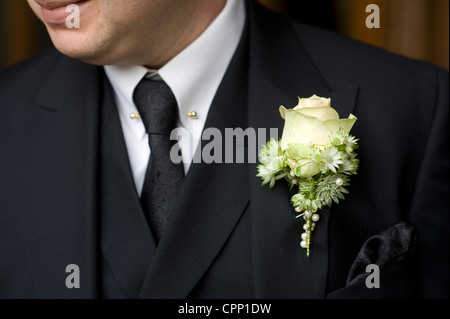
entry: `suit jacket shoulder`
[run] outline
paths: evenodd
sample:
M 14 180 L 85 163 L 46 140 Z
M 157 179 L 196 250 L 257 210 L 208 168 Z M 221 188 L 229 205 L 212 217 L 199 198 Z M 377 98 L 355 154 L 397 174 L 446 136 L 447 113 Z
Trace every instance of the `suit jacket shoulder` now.
M 33 95 L 39 88 L 42 83 L 54 69 L 60 59 L 65 58 L 56 49 L 52 48 L 43 52 L 36 56 L 21 62 L 0 72 L 0 96 L 9 95 L 15 95 L 19 94 L 21 96 Z
M 444 69 L 423 61 L 417 60 L 393 53 L 377 47 L 325 30 L 296 23 L 291 23 L 292 28 L 297 34 L 304 47 L 314 61 L 316 61 L 320 72 L 325 75 L 335 73 L 334 71 L 341 71 L 331 79 L 342 80 L 350 78 L 356 79 L 371 78 L 376 79 L 388 75 L 392 77 L 394 81 L 400 79 L 405 81 L 422 79 L 426 83 L 426 75 L 435 76 L 437 72 L 446 72 Z
M 380 98 L 387 102 L 378 104 L 378 108 L 389 112 L 391 105 L 388 100 L 392 101 L 398 105 L 397 109 L 404 104 L 410 108 L 408 112 L 412 114 L 420 114 L 422 124 L 426 124 L 429 130 L 438 103 L 439 96 L 445 98 L 448 94 L 448 71 L 443 68 L 430 63 L 405 57 L 328 31 L 293 23 L 292 27 L 298 35 L 299 39 L 320 73 L 325 77 L 330 86 L 346 86 L 356 82 L 360 87 L 360 94 L 369 94 L 368 98 L 376 100 Z

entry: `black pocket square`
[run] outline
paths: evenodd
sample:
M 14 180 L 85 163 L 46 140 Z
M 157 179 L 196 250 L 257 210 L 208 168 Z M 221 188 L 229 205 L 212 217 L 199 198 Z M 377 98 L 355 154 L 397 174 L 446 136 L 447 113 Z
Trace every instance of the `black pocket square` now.
M 327 298 L 333 299 L 356 298 L 405 298 L 409 297 L 413 294 L 412 267 L 413 256 L 417 247 L 418 236 L 417 227 L 412 224 L 402 222 L 397 224 L 382 232 L 367 239 L 360 250 L 350 270 L 345 287 L 327 295 Z M 366 272 L 367 265 L 377 265 L 380 271 L 380 288 L 370 288 L 366 287 L 366 280 L 370 273 Z

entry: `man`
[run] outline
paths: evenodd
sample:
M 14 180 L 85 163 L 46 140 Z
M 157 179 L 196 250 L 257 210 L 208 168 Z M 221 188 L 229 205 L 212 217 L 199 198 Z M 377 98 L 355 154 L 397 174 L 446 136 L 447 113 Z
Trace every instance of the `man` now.
M 0 177 L 0 297 L 9 298 L 446 298 L 448 293 L 448 73 L 436 67 L 390 54 L 336 35 L 297 24 L 270 13 L 252 1 L 230 0 L 103 0 L 69 1 L 27 0 L 34 11 L 45 24 L 57 50 L 52 50 L 0 74 Z M 282 129 L 284 123 L 278 112 L 279 105 L 294 107 L 298 98 L 315 95 L 329 97 L 342 118 L 354 113 L 359 119 L 352 132 L 359 140 L 360 169 L 352 181 L 345 201 L 322 210 L 308 258 L 299 244 L 302 225 L 291 206 L 289 189 L 280 182 L 272 189 L 261 186 L 255 162 L 194 161 L 194 155 L 206 145 L 201 132 L 212 127 L 224 135 L 227 128 Z M 152 119 L 172 112 L 175 101 L 183 167 L 167 159 L 167 141 L 151 125 Z M 68 29 L 65 23 L 69 3 L 79 6 L 80 28 Z M 379 268 L 379 287 L 371 287 L 366 266 Z M 163 105 L 158 111 L 149 110 L 147 104 Z M 251 149 L 250 141 L 235 148 Z

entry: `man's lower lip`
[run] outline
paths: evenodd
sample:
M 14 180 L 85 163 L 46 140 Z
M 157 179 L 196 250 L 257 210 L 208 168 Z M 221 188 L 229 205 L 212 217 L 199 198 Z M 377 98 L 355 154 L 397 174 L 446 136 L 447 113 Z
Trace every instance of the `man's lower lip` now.
M 42 17 L 44 21 L 50 24 L 63 24 L 65 23 L 67 18 L 73 11 L 66 12 L 66 9 L 68 5 L 63 6 L 51 9 L 48 9 L 44 7 L 41 7 Z M 87 2 L 90 2 L 88 1 L 80 1 L 78 2 L 72 3 L 80 7 L 80 13 L 81 15 L 81 10 L 83 5 Z

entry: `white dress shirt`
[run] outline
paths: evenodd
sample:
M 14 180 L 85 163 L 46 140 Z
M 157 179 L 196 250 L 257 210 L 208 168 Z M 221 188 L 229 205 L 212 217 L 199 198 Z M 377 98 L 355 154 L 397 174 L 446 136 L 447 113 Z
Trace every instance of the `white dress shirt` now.
M 243 0 L 227 0 L 226 6 L 209 27 L 192 43 L 159 70 L 149 70 L 142 66 L 127 66 L 111 65 L 103 67 L 112 85 L 114 92 L 137 192 L 141 194 L 151 150 L 148 143 L 148 139 L 143 122 L 138 118 L 133 118 L 133 114 L 139 113 L 133 101 L 133 93 L 136 86 L 146 74 L 159 75 L 170 87 L 177 101 L 180 115 L 178 126 L 181 129 L 179 133 L 179 140 L 185 171 L 187 173 L 199 142 L 212 101 L 238 45 L 241 37 L 245 22 L 245 5 Z M 196 112 L 196 117 L 192 117 L 192 112 Z

